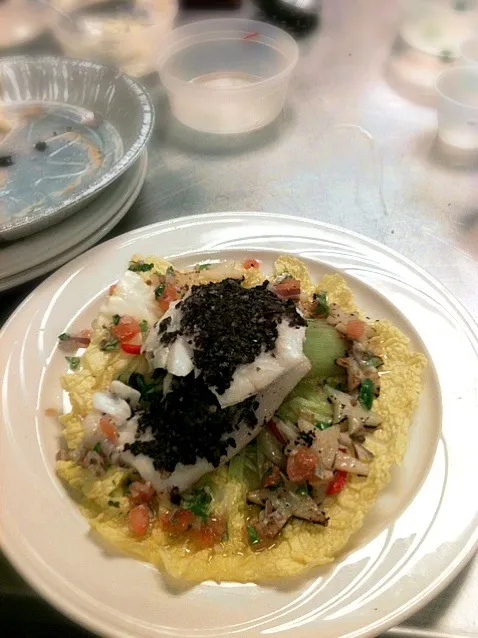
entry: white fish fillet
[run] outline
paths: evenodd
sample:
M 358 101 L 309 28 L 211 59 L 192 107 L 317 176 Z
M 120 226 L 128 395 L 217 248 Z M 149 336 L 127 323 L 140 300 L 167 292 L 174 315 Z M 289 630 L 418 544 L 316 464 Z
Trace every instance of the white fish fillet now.
M 291 327 L 284 321 L 278 324 L 278 337 L 273 351 L 263 352 L 251 363 L 238 366 L 234 374 L 230 387 L 222 394 L 218 394 L 213 387 L 209 389 L 215 393 L 222 408 L 237 404 L 265 389 L 289 370 L 294 368 L 304 360 L 303 345 L 305 338 L 305 327 Z M 188 344 L 187 338 L 183 337 L 176 338 L 172 344 L 162 344 L 156 331 L 152 329 L 145 344 L 144 351 L 154 369 L 158 368 L 163 369 L 176 376 L 186 376 L 194 369 L 193 356 L 193 347 Z M 176 303 L 171 305 L 162 319 L 172 318 L 167 332 L 177 331 L 180 327 L 181 311 L 176 308 Z
M 251 430 L 244 424 L 234 432 L 225 436 L 234 438 L 237 447 L 230 446 L 227 450 L 226 455 L 221 459 L 221 463 L 226 463 L 237 454 L 251 441 L 257 436 L 263 426 L 273 415 L 285 398 L 305 375 L 310 371 L 310 362 L 304 355 L 299 363 L 280 378 L 263 390 L 257 397 L 259 404 L 256 414 L 258 421 L 257 426 Z M 136 469 L 145 481 L 150 481 L 156 490 L 163 493 L 176 486 L 181 492 L 198 481 L 201 476 L 214 469 L 213 465 L 203 459 L 197 459 L 196 463 L 191 465 L 178 464 L 172 474 L 155 471 L 151 458 L 143 454 L 135 456 L 129 451 L 121 453 L 123 461 Z
M 121 279 L 117 284 L 113 294 L 109 296 L 102 306 L 100 312 L 106 319 L 111 321 L 112 316 L 116 314 L 121 315 L 128 315 L 134 318 L 139 322 L 146 319 L 151 326 L 158 319 L 158 308 L 154 294 L 154 287 L 146 284 L 139 274 L 132 271 L 127 270 Z

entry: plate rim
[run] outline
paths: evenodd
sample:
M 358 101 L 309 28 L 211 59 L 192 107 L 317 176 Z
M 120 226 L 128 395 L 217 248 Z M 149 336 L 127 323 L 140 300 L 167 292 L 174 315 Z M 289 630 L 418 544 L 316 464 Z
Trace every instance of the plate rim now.
M 123 81 L 140 106 L 141 118 L 141 123 L 137 137 L 127 152 L 102 175 L 88 186 L 63 200 L 59 204 L 40 209 L 33 218 L 29 216 L 23 217 L 16 221 L 11 221 L 0 224 L 0 241 L 14 241 L 30 234 L 30 230 L 39 229 L 50 221 L 52 226 L 66 218 L 75 212 L 75 207 L 80 205 L 83 201 L 100 194 L 104 188 L 110 185 L 129 168 L 133 165 L 147 144 L 152 134 L 155 123 L 155 112 L 151 97 L 139 80 L 130 76 L 112 66 L 86 60 L 77 59 L 65 56 L 44 55 L 40 56 L 17 55 L 0 58 L 0 70 L 14 64 L 65 65 L 82 68 L 89 67 L 93 71 L 107 70 L 114 74 L 114 79 Z M 38 99 L 31 101 L 37 103 Z M 23 103 L 28 104 L 28 100 Z
M 130 192 L 112 216 L 102 222 L 96 230 L 57 255 L 48 260 L 12 275 L 5 281 L 0 279 L 0 294 L 13 289 L 41 276 L 51 273 L 69 263 L 89 250 L 118 224 L 129 211 L 139 196 L 147 176 L 148 160 L 147 152 L 137 160 L 140 164 L 136 181 L 130 187 Z M 73 257 L 64 257 L 67 253 L 73 253 Z M 7 283 L 14 278 L 14 284 Z
M 257 220 L 258 216 L 274 220 L 292 221 L 299 225 L 309 225 L 317 229 L 324 228 L 335 231 L 377 248 L 403 263 L 410 269 L 420 275 L 426 282 L 439 290 L 450 299 L 463 324 L 468 330 L 466 336 L 475 345 L 474 350 L 478 355 L 478 326 L 471 314 L 445 287 L 424 269 L 394 250 L 381 243 L 353 231 L 331 224 L 297 216 L 258 212 L 225 212 L 221 213 L 210 213 L 173 218 L 138 228 L 113 238 L 89 250 L 64 266 L 51 276 L 65 272 L 94 251 L 101 251 L 107 248 L 111 249 L 115 243 L 121 243 L 127 236 L 131 245 L 136 239 L 161 227 L 171 226 L 173 230 L 177 227 L 192 221 L 196 222 L 229 217 L 241 217 L 243 222 L 249 219 Z M 443 572 L 423 589 L 411 603 L 407 604 L 363 630 L 353 631 L 346 636 L 372 636 L 400 623 L 425 605 L 445 588 L 472 557 L 478 547 L 478 528 L 477 528 Z M 82 611 L 70 604 L 58 603 L 62 599 L 43 584 L 37 585 L 35 581 L 34 586 L 41 591 L 43 596 L 73 620 L 97 631 L 102 621 L 95 622 L 83 615 Z M 0 537 L 0 544 L 6 555 L 19 572 L 30 582 L 36 580 L 25 574 L 20 561 L 15 559 Z M 0 333 L 1 338 L 3 332 L 23 309 L 35 293 L 36 289 L 23 301 L 5 323 Z M 320 259 L 310 257 L 314 261 L 330 268 L 330 265 Z M 46 288 L 50 282 L 50 276 L 38 288 Z M 115 632 L 115 636 L 131 636 L 125 632 Z M 191 253 L 206 251 L 203 247 L 194 249 Z M 369 283 L 363 282 L 366 286 L 371 287 Z M 209 246 L 206 250 L 214 251 Z M 340 271 L 339 267 L 333 267 Z

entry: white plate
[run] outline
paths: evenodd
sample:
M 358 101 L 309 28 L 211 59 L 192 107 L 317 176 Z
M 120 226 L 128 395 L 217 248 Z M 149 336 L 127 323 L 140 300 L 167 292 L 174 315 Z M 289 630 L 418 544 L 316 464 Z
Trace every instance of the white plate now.
M 96 248 L 65 266 L 41 285 L 19 308 L 0 334 L 0 374 L 2 378 L 0 448 L 0 482 L 2 486 L 1 535 L 5 553 L 21 573 L 48 600 L 76 620 L 102 635 L 139 637 L 166 636 L 209 637 L 236 634 L 246 636 L 277 633 L 301 638 L 374 636 L 416 611 L 450 581 L 474 550 L 478 536 L 477 465 L 474 456 L 478 443 L 476 423 L 478 376 L 478 330 L 468 315 L 449 294 L 418 267 L 377 243 L 327 224 L 260 213 L 229 213 L 171 220 L 128 233 Z M 109 553 L 89 534 L 87 524 L 54 474 L 58 432 L 56 424 L 44 416 L 44 408 L 62 406 L 58 378 L 65 365 L 63 359 L 56 351 L 56 337 L 70 325 L 81 328 L 94 316 L 109 285 L 118 278 L 132 252 L 163 254 L 187 265 L 209 254 L 228 253 L 257 256 L 269 264 L 278 252 L 289 251 L 309 260 L 314 277 L 341 267 L 360 303 L 371 316 L 388 317 L 411 337 L 413 347 L 426 347 L 434 364 L 429 367 L 424 392 L 410 434 L 409 448 L 402 468 L 393 472 L 393 479 L 342 558 L 328 568 L 316 570 L 304 578 L 271 586 L 205 583 L 192 589 L 172 583 L 147 564 Z
M 137 198 L 145 179 L 147 170 L 147 152 L 137 162 L 113 184 L 107 188 L 78 214 L 72 216 L 56 225 L 54 233 L 50 228 L 1 248 L 0 253 L 0 292 L 12 288 L 52 270 L 72 259 L 92 246 L 110 231 L 124 216 Z

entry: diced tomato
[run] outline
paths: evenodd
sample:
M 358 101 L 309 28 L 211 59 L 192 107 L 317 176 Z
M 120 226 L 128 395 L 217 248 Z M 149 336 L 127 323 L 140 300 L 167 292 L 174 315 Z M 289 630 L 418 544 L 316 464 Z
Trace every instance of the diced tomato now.
M 263 487 L 267 488 L 278 484 L 281 478 L 280 473 L 280 468 L 274 464 L 270 469 L 270 471 L 266 473 L 263 479 Z
M 166 512 L 161 516 L 160 523 L 163 530 L 170 533 L 180 534 L 188 531 L 191 527 L 196 517 L 190 510 L 182 509 L 177 509 L 170 512 Z
M 271 419 L 267 424 L 267 427 L 277 440 L 283 445 L 285 445 L 287 441 L 286 440 L 281 433 L 278 428 L 275 422 Z
M 129 527 L 130 530 L 135 536 L 140 537 L 144 536 L 147 531 L 149 527 L 150 519 L 149 514 L 149 510 L 145 504 L 140 504 L 130 510 L 128 517 Z
M 118 439 L 118 432 L 116 426 L 110 417 L 104 416 L 100 419 L 99 426 L 100 430 L 104 435 L 108 441 L 112 443 L 116 443 Z
M 178 296 L 176 289 L 173 285 L 167 284 L 164 289 L 161 295 L 157 300 L 159 306 L 162 311 L 167 311 L 171 302 L 177 300 Z
M 143 483 L 138 481 L 134 481 L 130 486 L 129 491 L 129 499 L 132 504 L 135 505 L 143 504 L 149 502 L 155 494 L 155 490 L 150 482 Z
M 291 481 L 299 483 L 311 479 L 315 478 L 315 472 L 318 462 L 318 455 L 313 451 L 304 447 L 300 447 L 296 454 L 288 456 L 287 461 L 287 475 Z
M 108 294 L 109 294 L 110 297 L 115 291 L 117 286 L 117 283 L 113 283 L 115 284 L 110 285 Z
M 359 339 L 363 335 L 365 328 L 365 322 L 358 320 L 351 320 L 347 322 L 346 330 L 346 334 L 349 339 Z
M 207 523 L 203 523 L 198 529 L 192 528 L 190 534 L 197 545 L 203 548 L 211 547 L 213 546 L 222 539 L 226 531 L 226 525 L 224 520 L 219 518 L 211 518 Z
M 125 353 L 133 355 L 137 355 L 141 353 L 141 345 L 139 344 L 121 343 L 121 348 Z
M 293 279 L 287 279 L 282 282 L 274 285 L 274 290 L 279 297 L 283 299 L 293 298 L 299 296 L 301 291 L 300 281 Z
M 335 475 L 328 487 L 327 491 L 327 495 L 334 495 L 340 492 L 344 487 L 347 481 L 347 473 L 343 471 L 337 470 Z
M 121 343 L 125 343 L 130 341 L 140 334 L 141 330 L 138 321 L 132 317 L 127 315 L 123 315 L 119 320 L 117 324 L 111 327 L 111 333 L 113 337 L 117 339 Z
M 259 261 L 258 261 L 255 259 L 248 259 L 243 262 L 243 268 L 245 269 L 258 268 L 259 266 Z

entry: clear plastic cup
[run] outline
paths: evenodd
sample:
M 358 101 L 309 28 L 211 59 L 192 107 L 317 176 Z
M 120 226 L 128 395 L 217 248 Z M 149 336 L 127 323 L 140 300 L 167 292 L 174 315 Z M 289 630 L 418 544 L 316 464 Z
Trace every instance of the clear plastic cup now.
M 474 65 L 478 65 L 478 37 L 474 37 L 465 41 L 461 47 L 461 55 L 462 61 L 467 64 Z
M 158 69 L 163 83 L 169 95 L 172 112 L 178 120 L 187 126 L 203 132 L 221 134 L 235 134 L 259 129 L 274 120 L 283 110 L 289 79 L 299 57 L 298 45 L 291 36 L 274 26 L 253 20 L 231 18 L 200 21 L 171 31 L 164 52 L 159 56 Z
M 478 67 L 469 66 L 452 68 L 441 73 L 436 79 L 436 88 L 438 95 L 437 111 L 438 115 L 438 136 L 446 145 L 465 150 L 478 150 Z
M 402 38 L 412 47 L 423 52 L 446 59 L 458 58 L 460 46 L 463 41 L 473 36 L 478 31 L 478 0 L 404 0 L 404 17 L 400 31 Z
M 155 71 L 155 64 L 158 42 L 163 42 L 171 31 L 178 9 L 178 0 L 136 0 L 132 2 L 122 2 L 112 3 L 107 1 L 79 0 L 60 0 L 73 8 L 67 12 L 61 7 L 61 17 L 53 31 L 65 54 L 71 57 L 90 60 L 118 67 L 129 75 L 140 77 Z M 57 8 L 58 0 L 53 0 L 52 7 Z

